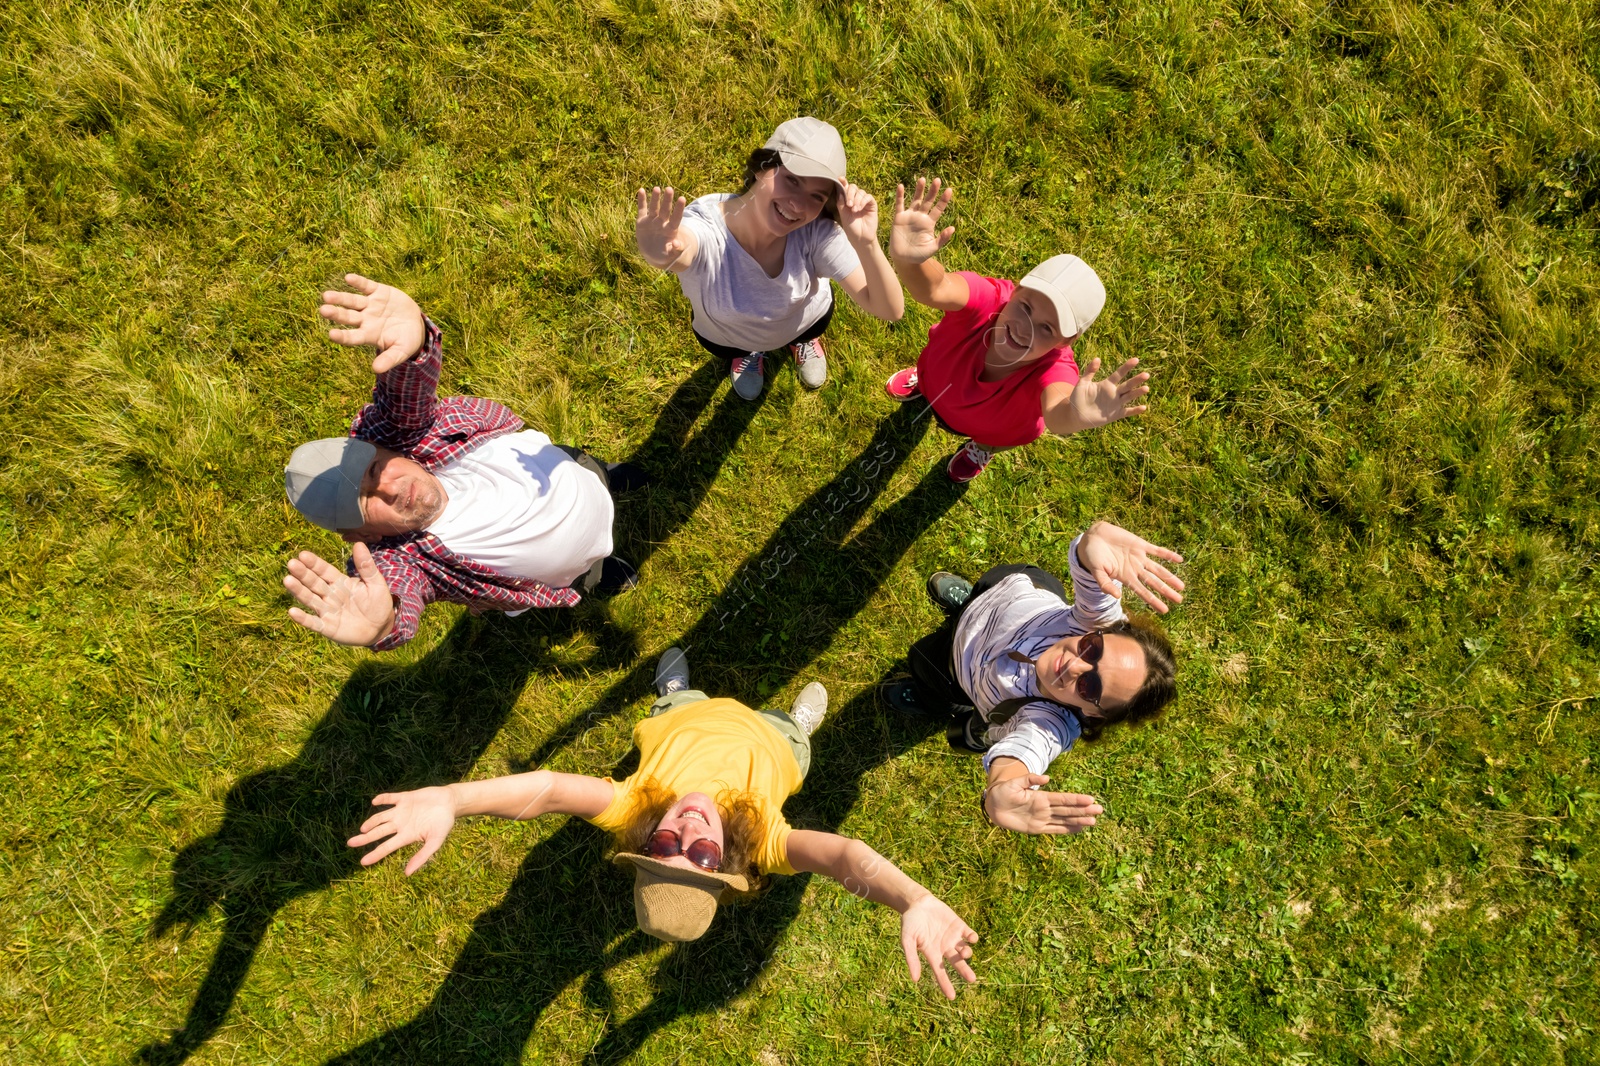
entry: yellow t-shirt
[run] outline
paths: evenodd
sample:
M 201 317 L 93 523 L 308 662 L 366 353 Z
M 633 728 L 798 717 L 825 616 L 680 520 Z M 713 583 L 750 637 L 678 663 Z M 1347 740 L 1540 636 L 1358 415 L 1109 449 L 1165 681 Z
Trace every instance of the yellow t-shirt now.
M 624 781 L 614 782 L 613 800 L 601 814 L 590 821 L 599 828 L 613 832 L 622 828 L 631 810 L 634 785 L 651 778 L 676 797 L 699 791 L 715 799 L 723 792 L 749 793 L 762 810 L 765 833 L 756 850 L 756 864 L 763 873 L 795 874 L 787 859 L 787 840 L 792 830 L 780 813 L 785 799 L 800 787 L 803 777 L 788 740 L 773 726 L 737 700 L 719 698 L 688 704 L 638 722 L 633 737 L 641 755 L 639 769 Z

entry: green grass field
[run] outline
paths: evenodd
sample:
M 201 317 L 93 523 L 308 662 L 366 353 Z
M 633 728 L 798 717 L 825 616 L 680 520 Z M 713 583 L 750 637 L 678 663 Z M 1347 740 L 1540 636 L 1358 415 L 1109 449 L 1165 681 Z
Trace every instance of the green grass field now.
M 11 441 L 0 452 L 0 724 L 6 840 L 0 867 L 0 1052 L 6 1063 L 1097 1062 L 1581 1063 L 1598 1061 L 1596 690 L 1600 688 L 1600 266 L 1600 13 L 1592 1 L 1300 3 L 710 0 L 189 1 L 126 6 L 19 1 L 0 10 L 0 384 Z M 956 441 L 882 397 L 881 379 L 916 356 L 934 316 L 919 308 L 891 327 L 842 308 L 831 334 L 832 380 L 812 395 L 785 369 L 758 406 L 738 401 L 692 340 L 678 287 L 632 252 L 630 191 L 668 181 L 694 195 L 733 187 L 746 153 L 794 113 L 824 116 L 844 132 L 854 178 L 881 196 L 922 172 L 958 186 L 951 264 L 1014 277 L 1058 250 L 1088 258 L 1111 292 L 1082 356 L 1139 357 L 1157 374 L 1147 417 L 1005 455 L 962 494 L 941 473 Z M 621 599 L 507 621 L 435 606 L 412 644 L 386 656 L 330 646 L 289 622 L 279 578 L 290 552 L 340 550 L 286 505 L 280 471 L 296 442 L 340 432 L 371 383 L 366 360 L 321 338 L 316 294 L 350 269 L 406 287 L 446 329 L 446 388 L 498 398 L 556 437 L 646 464 L 658 480 L 621 513 L 645 586 Z M 792 821 L 863 837 L 945 898 L 980 932 L 979 982 L 952 1004 L 906 979 L 892 912 L 794 877 L 690 945 L 666 947 L 634 931 L 628 884 L 585 823 L 466 823 L 424 872 L 359 868 L 344 843 L 374 792 L 533 767 L 607 774 L 626 757 L 657 653 L 686 640 L 702 688 L 780 706 L 816 678 L 835 700 Z M 1171 616 L 1182 693 L 1161 722 L 1076 749 L 1056 764 L 1054 786 L 1097 794 L 1109 815 L 1082 838 L 1023 839 L 982 823 L 978 764 L 877 705 L 873 691 L 938 617 L 921 590 L 926 572 L 1029 560 L 1062 570 L 1069 538 L 1100 516 L 1185 552 L 1189 600 Z

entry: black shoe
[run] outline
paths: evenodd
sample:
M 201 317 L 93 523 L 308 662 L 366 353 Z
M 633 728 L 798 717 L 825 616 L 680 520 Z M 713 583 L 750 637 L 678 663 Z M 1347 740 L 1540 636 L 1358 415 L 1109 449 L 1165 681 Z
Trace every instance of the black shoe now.
M 593 586 L 592 595 L 611 596 L 633 589 L 639 582 L 639 573 L 630 563 L 616 555 L 605 557 L 602 562 L 599 580 Z
M 947 614 L 955 614 L 962 610 L 970 597 L 973 586 L 971 582 L 949 572 L 939 571 L 930 576 L 926 585 L 928 596 Z
M 904 680 L 883 684 L 879 689 L 879 696 L 886 705 L 904 715 L 913 718 L 946 720 L 953 717 L 955 712 L 948 706 L 931 706 L 919 698 L 915 684 L 911 681 Z
M 970 714 L 951 723 L 947 728 L 946 735 L 949 746 L 956 751 L 970 754 L 983 755 L 991 745 L 986 738 L 979 740 L 987 732 L 987 725 L 975 709 Z
M 605 463 L 609 491 L 613 496 L 647 486 L 652 480 L 643 468 L 630 462 Z

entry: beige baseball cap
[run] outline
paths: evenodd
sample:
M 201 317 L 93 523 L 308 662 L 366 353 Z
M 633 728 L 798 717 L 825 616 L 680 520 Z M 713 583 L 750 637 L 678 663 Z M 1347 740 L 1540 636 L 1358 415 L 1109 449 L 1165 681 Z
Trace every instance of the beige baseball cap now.
M 1086 331 L 1103 309 L 1106 298 L 1106 290 L 1098 275 L 1079 257 L 1068 253 L 1052 257 L 1033 269 L 1020 281 L 1019 286 L 1033 290 L 1044 296 L 1056 310 L 1062 337 L 1073 337 Z
M 778 152 L 785 167 L 796 175 L 831 179 L 842 187 L 846 181 L 846 153 L 838 131 L 831 125 L 817 118 L 806 116 L 789 120 L 781 124 L 763 147 Z
M 365 521 L 360 504 L 360 487 L 367 467 L 377 452 L 371 443 L 352 437 L 319 439 L 299 446 L 291 456 L 285 472 L 285 488 L 289 500 L 303 516 L 318 526 L 332 531 L 351 530 L 361 527 Z
M 744 876 L 688 869 L 636 853 L 618 853 L 612 860 L 619 865 L 633 865 L 635 872 L 634 899 L 637 924 L 642 931 L 660 940 L 675 942 L 697 940 L 710 926 L 723 893 L 730 887 L 737 892 L 749 891 L 749 882 Z

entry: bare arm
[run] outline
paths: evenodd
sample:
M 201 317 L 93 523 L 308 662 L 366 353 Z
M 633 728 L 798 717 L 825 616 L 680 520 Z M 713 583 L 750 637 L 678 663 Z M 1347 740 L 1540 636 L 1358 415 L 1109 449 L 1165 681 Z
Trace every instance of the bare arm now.
M 360 833 L 347 841 L 350 847 L 361 847 L 376 841 L 382 842 L 361 858 L 361 864 L 368 867 L 401 848 L 418 842 L 423 845 L 408 861 L 404 870 L 408 876 L 420 868 L 439 850 L 458 817 L 479 814 L 514 819 L 531 819 L 547 813 L 570 814 L 588 819 L 600 815 L 611 802 L 614 788 L 608 780 L 542 771 L 376 796 L 372 805 L 386 807 L 363 822 Z
M 643 258 L 654 267 L 674 273 L 682 272 L 691 265 L 698 250 L 698 240 L 692 230 L 682 227 L 682 220 L 687 201 L 669 188 L 655 187 L 648 192 L 641 188 L 637 192 L 636 244 Z
M 1124 418 L 1145 413 L 1147 406 L 1138 402 L 1148 393 L 1149 372 L 1133 374 L 1138 358 L 1131 358 L 1103 379 L 1095 380 L 1094 375 L 1100 370 L 1100 360 L 1096 357 L 1084 367 L 1078 383 L 1054 382 L 1046 386 L 1041 401 L 1043 419 L 1048 431 L 1061 436 L 1103 426 Z
M 948 272 L 933 256 L 947 244 L 954 234 L 954 226 L 939 229 L 938 221 L 953 198 L 953 189 L 947 187 L 941 192 L 941 179 L 935 178 L 931 184 L 919 176 L 911 203 L 906 203 L 904 185 L 897 186 L 895 210 L 891 232 L 890 253 L 894 268 L 912 299 L 926 306 L 942 311 L 959 310 L 965 307 L 969 298 L 969 288 L 964 278 Z
M 953 1000 L 956 991 L 944 967 L 948 966 L 969 983 L 977 981 L 969 962 L 978 936 L 952 909 L 862 841 L 829 833 L 796 830 L 788 837 L 788 861 L 796 870 L 825 874 L 859 897 L 889 906 L 901 914 L 901 942 L 912 981 L 920 981 L 922 956 L 926 958 L 944 995 Z
M 855 185 L 847 185 L 838 200 L 839 224 L 861 262 L 862 266 L 840 282 L 841 287 L 862 310 L 884 321 L 897 321 L 903 317 L 905 305 L 901 284 L 883 251 L 878 238 L 878 212 L 875 198 Z

